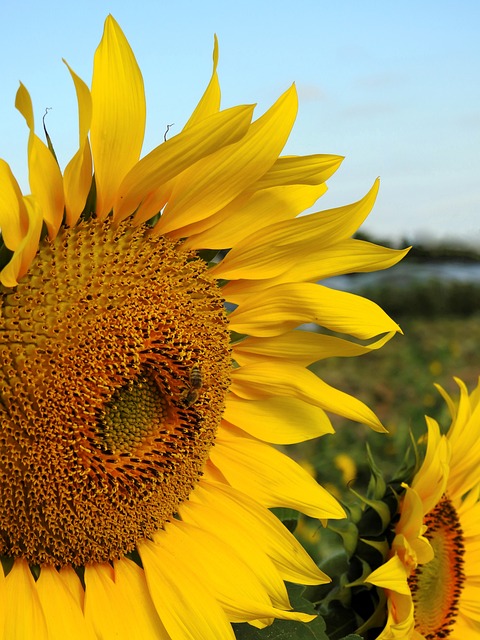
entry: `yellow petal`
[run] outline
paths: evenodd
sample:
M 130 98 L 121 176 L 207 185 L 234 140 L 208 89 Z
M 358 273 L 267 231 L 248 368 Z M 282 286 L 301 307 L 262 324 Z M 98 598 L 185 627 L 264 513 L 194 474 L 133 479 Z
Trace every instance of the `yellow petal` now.
M 138 635 L 142 638 L 150 640 L 170 640 L 170 636 L 167 633 L 158 615 L 150 595 L 144 572 L 137 564 L 127 558 L 123 558 L 114 562 L 115 582 L 124 599 L 128 602 L 131 609 Z
M 45 615 L 49 640 L 76 640 L 95 640 L 95 635 L 83 616 L 83 612 L 78 601 L 76 601 L 60 576 L 57 570 L 49 566 L 42 566 L 40 576 L 36 583 L 36 589 Z
M 211 593 L 207 591 L 202 583 L 182 558 L 174 557 L 160 545 L 162 536 L 158 535 L 155 542 L 143 540 L 137 546 L 144 568 L 149 591 L 159 616 L 171 638 L 182 638 L 182 640 L 199 640 L 200 638 L 222 640 L 234 640 L 234 634 L 226 616 Z
M 146 110 L 144 89 L 142 76 L 134 55 L 121 29 L 110 14 L 106 19 L 102 39 L 95 53 L 91 95 L 93 104 L 91 130 L 91 143 L 94 162 L 97 196 L 96 215 L 100 218 L 105 217 L 112 209 L 118 188 L 126 174 L 139 159 L 144 137 Z
M 455 631 L 457 634 L 458 638 L 476 638 L 480 636 L 480 621 L 476 621 L 465 616 L 457 616 L 455 623 Z M 470 611 L 465 613 L 470 616 L 478 610 L 478 599 L 471 602 Z M 463 603 L 462 606 L 462 614 L 463 612 Z M 424 640 L 420 638 L 419 640 Z
M 434 420 L 427 417 L 426 419 L 428 430 L 427 450 L 420 470 L 416 473 L 411 486 L 420 497 L 424 506 L 424 514 L 426 514 L 434 508 L 446 490 L 449 472 L 450 450 L 447 439 L 441 435 L 438 423 Z
M 220 106 L 220 89 L 217 72 L 218 56 L 218 43 L 216 35 L 214 39 L 213 64 L 213 70 L 211 79 L 207 88 L 201 99 L 185 126 L 184 130 L 189 128 L 199 123 L 206 118 L 214 114 L 218 113 Z M 166 184 L 148 194 L 143 200 L 135 213 L 133 220 L 133 224 L 137 225 L 142 224 L 147 221 L 164 207 L 169 198 L 173 188 L 173 179 Z
M 159 222 L 159 232 L 164 233 L 181 228 L 185 225 L 210 216 L 224 207 L 266 172 L 274 163 L 287 140 L 295 119 L 297 108 L 297 100 L 295 91 L 293 86 L 261 117 L 253 123 L 243 139 L 225 149 L 221 149 L 209 157 L 202 160 L 181 175 L 176 182 L 172 194 Z
M 424 505 L 419 495 L 410 487 L 406 486 L 400 513 L 400 517 L 395 526 L 396 535 L 391 546 L 394 551 L 397 552 L 402 561 L 407 567 L 408 571 L 413 571 L 419 563 L 426 563 L 433 559 L 434 553 L 431 544 L 424 535 L 426 528 L 423 522 L 425 514 Z
M 56 238 L 63 217 L 64 207 L 63 179 L 56 160 L 48 147 L 35 135 L 34 130 L 33 108 L 30 96 L 24 85 L 20 84 L 16 97 L 15 105 L 25 119 L 30 131 L 28 146 L 29 181 L 32 194 L 37 201 L 48 231 L 50 239 Z
M 31 133 L 34 129 L 34 118 L 33 107 L 30 95 L 28 91 L 24 85 L 20 81 L 20 85 L 17 91 L 15 101 L 15 106 L 25 119 L 27 126 Z
M 201 99 L 184 127 L 185 130 L 196 124 L 207 117 L 219 111 L 220 105 L 220 89 L 217 72 L 218 58 L 218 42 L 216 34 L 214 37 L 213 66 L 212 76 L 208 85 Z
M 28 225 L 28 217 L 20 188 L 9 166 L 4 160 L 0 159 L 0 228 L 3 240 L 8 249 L 14 251 L 18 246 L 27 233 Z
M 442 388 L 437 385 L 448 405 L 450 413 L 452 417 L 452 422 L 448 434 L 449 441 L 453 449 L 458 449 L 470 434 L 470 440 L 473 442 L 475 438 L 467 426 L 469 420 L 471 416 L 472 410 L 469 400 L 468 390 L 464 382 L 458 378 L 454 378 L 459 387 L 460 393 L 460 397 L 456 402 L 450 398 Z M 472 444 L 469 441 L 469 446 Z
M 69 162 L 65 169 L 64 176 L 65 188 L 66 224 L 74 227 L 85 207 L 92 182 L 92 161 L 90 147 L 87 139 L 84 145 Z
M 311 251 L 311 246 L 304 247 L 298 239 L 298 248 L 296 235 L 291 223 L 306 219 L 302 217 L 291 221 L 283 221 L 274 227 L 275 231 L 280 226 L 282 238 L 269 227 L 263 228 L 261 234 L 256 231 L 233 247 L 221 261 L 211 269 L 212 275 L 220 279 L 264 279 L 276 277 L 291 267 L 302 251 Z M 315 246 L 317 240 L 310 229 L 309 245 Z
M 400 559 L 395 555 L 389 560 L 369 575 L 365 582 L 387 589 L 391 590 L 404 595 L 410 595 L 410 589 L 407 582 L 408 575 L 404 566 Z
M 263 400 L 244 400 L 230 393 L 226 400 L 224 414 L 224 420 L 242 429 L 256 438 L 276 444 L 290 444 L 315 438 L 333 432 L 332 425 L 323 410 L 296 398 L 286 397 L 273 397 Z
M 441 394 L 447 405 L 448 410 L 453 423 L 456 419 L 457 408 L 456 404 L 451 397 L 447 393 L 439 384 L 435 383 L 434 385 L 439 392 Z
M 320 249 L 314 246 L 306 247 L 300 247 L 297 253 L 297 260 L 285 270 L 281 271 L 277 276 L 266 280 L 250 281 L 230 281 L 225 289 L 231 302 L 239 304 L 247 297 L 266 288 L 286 282 L 316 281 L 348 273 L 368 272 L 388 268 L 400 261 L 408 253 L 409 248 L 402 250 L 395 250 L 356 240 L 349 239 Z
M 6 617 L 0 623 L 0 630 L 4 624 L 2 637 L 6 640 L 22 639 L 49 640 L 44 614 L 42 608 L 33 577 L 28 565 L 24 560 L 15 559 L 12 569 L 5 578 L 4 589 Z
M 264 337 L 279 335 L 304 323 L 313 322 L 334 331 L 350 334 L 360 339 L 368 339 L 383 333 L 401 331 L 397 324 L 376 304 L 360 296 L 332 289 L 312 283 L 287 283 L 275 286 L 252 296 L 236 308 L 229 316 L 230 329 L 238 333 Z M 226 292 L 225 297 L 229 300 Z
M 77 97 L 79 116 L 79 149 L 67 165 L 64 172 L 64 182 L 66 217 L 67 225 L 72 226 L 76 224 L 85 206 L 92 182 L 92 160 L 88 136 L 92 115 L 92 100 L 88 87 L 73 71 L 65 61 L 74 83 Z
M 470 401 L 472 405 L 476 407 L 476 406 L 480 404 L 480 375 L 477 379 L 477 384 L 476 386 L 470 394 Z M 457 381 L 457 378 L 454 379 Z
M 3 285 L 7 287 L 12 287 L 17 285 L 19 280 L 26 274 L 37 252 L 42 226 L 42 216 L 38 204 L 32 196 L 26 196 L 23 201 L 28 218 L 28 229 L 25 236 L 15 250 L 9 262 L 0 273 L 0 280 Z
M 268 338 L 258 338 L 250 336 L 232 345 L 232 352 L 235 360 L 239 365 L 253 364 L 261 360 L 273 358 L 279 358 L 303 366 L 307 366 L 317 361 L 332 357 L 344 357 L 359 356 L 380 348 L 394 336 L 393 332 L 387 334 L 380 339 L 368 345 L 362 345 L 332 336 L 308 331 L 294 330 L 286 333 Z
M 348 273 L 355 273 L 376 271 L 386 269 L 396 264 L 405 257 L 410 248 L 398 250 L 385 247 L 368 242 L 352 239 L 348 239 L 324 248 L 320 251 L 312 252 L 312 256 L 301 256 L 300 265 L 296 264 L 288 275 L 297 280 L 297 273 L 310 274 L 304 279 L 313 280 L 318 280 Z
M 207 528 L 209 522 L 215 522 L 211 526 L 216 527 L 222 521 L 223 515 L 227 513 L 229 530 L 228 541 L 238 540 L 238 547 L 242 549 L 246 540 L 250 541 L 252 545 L 262 549 L 269 555 L 285 580 L 295 583 L 310 585 L 330 582 L 329 578 L 320 570 L 297 540 L 279 520 L 268 510 L 243 492 L 225 484 L 202 479 L 191 496 L 193 503 L 184 503 L 185 508 L 190 509 L 190 505 L 197 501 L 210 509 L 209 514 L 216 514 L 196 521 Z M 252 530 L 256 532 L 255 536 L 251 535 Z M 230 524 L 234 526 L 230 532 Z M 258 575 L 263 575 L 259 569 Z
M 267 618 L 279 618 L 306 621 L 310 621 L 312 616 L 289 611 L 282 611 L 272 606 L 269 595 L 256 576 L 256 572 L 236 555 L 235 550 L 224 541 L 223 531 L 221 537 L 189 523 L 176 521 L 167 525 L 162 539 L 165 547 L 175 557 L 185 560 L 205 586 L 214 593 L 231 622 L 241 622 Z M 159 536 L 154 536 L 154 541 Z
M 221 249 L 230 247 L 241 241 L 248 235 L 278 221 L 292 218 L 315 204 L 318 198 L 327 191 L 325 184 L 319 185 L 291 185 L 271 187 L 252 194 L 249 190 L 241 194 L 217 213 L 205 219 L 192 224 L 185 227 L 184 231 L 186 235 L 185 248 L 192 248 L 196 249 L 209 248 Z
M 113 580 L 113 568 L 108 564 L 93 564 L 85 566 L 85 618 L 94 630 L 97 637 L 102 638 L 126 638 L 133 640 L 142 640 L 145 638 L 139 632 L 132 609 L 124 593 Z
M 221 513 L 207 500 L 204 504 L 202 500 L 193 503 L 189 500 L 181 505 L 179 512 L 182 521 L 194 524 L 206 531 L 216 535 L 221 531 L 223 538 L 227 540 L 232 552 L 248 566 L 253 569 L 264 588 L 270 596 L 272 602 L 275 606 L 286 609 L 291 608 L 286 588 L 283 579 L 264 546 L 264 538 L 263 531 L 255 527 L 251 530 L 241 519 L 239 512 L 228 510 Z M 231 502 L 227 507 L 235 509 L 235 505 Z M 255 530 L 255 537 L 251 534 Z M 250 524 L 251 517 L 247 522 Z
M 148 221 L 154 216 L 162 211 L 170 196 L 172 190 L 173 188 L 174 178 L 146 195 L 133 215 L 132 220 L 132 225 L 140 225 Z M 126 211 L 128 210 L 121 206 L 120 211 Z M 119 216 L 115 215 L 115 219 L 120 220 Z M 123 214 L 122 219 L 125 217 Z
M 65 585 L 73 596 L 74 600 L 78 602 L 83 610 L 84 606 L 84 599 L 85 593 L 79 577 L 71 566 L 67 565 L 59 570 L 59 574 L 61 578 Z
M 137 163 L 126 176 L 119 188 L 114 209 L 114 218 L 118 221 L 123 220 L 136 210 L 140 203 L 152 192 L 159 189 L 175 177 L 204 157 L 224 146 L 230 145 L 243 137 L 248 130 L 254 106 L 247 105 L 228 109 L 212 115 L 204 120 L 168 140 L 154 149 Z M 159 211 L 152 210 L 151 216 Z
M 480 404 L 475 398 L 474 394 L 469 395 L 466 385 L 461 380 L 455 379 L 460 388 L 460 397 L 456 407 L 455 416 L 447 435 L 451 450 L 450 474 L 448 484 L 448 492 L 451 499 L 456 502 L 460 500 L 464 494 L 480 483 L 480 466 L 477 462 L 480 458 Z
M 274 164 L 267 173 L 262 176 L 255 185 L 257 189 L 263 189 L 275 186 L 289 184 L 295 184 L 314 185 L 325 182 L 338 169 L 344 158 L 341 156 L 326 154 L 313 154 L 315 155 L 297 156 L 283 156 L 277 159 Z
M 477 539 L 477 545 L 480 540 L 480 504 L 479 500 L 480 496 L 480 485 L 468 493 L 463 499 L 457 509 L 462 524 L 462 528 L 465 537 L 469 538 L 469 537 Z M 472 562 L 476 569 L 476 572 L 480 573 L 480 556 Z
M 3 640 L 4 636 L 4 623 L 6 616 L 6 603 L 5 580 L 3 566 L 0 566 L 0 638 Z
M 405 486 L 405 492 L 402 499 L 402 505 L 399 519 L 395 526 L 396 533 L 403 535 L 409 542 L 418 536 L 423 534 L 425 529 L 423 521 L 425 515 L 423 503 L 420 497 L 415 490 L 408 486 Z
M 316 518 L 344 518 L 345 514 L 339 503 L 300 466 L 290 458 L 267 444 L 239 435 L 241 432 L 231 429 L 227 430 L 223 425 L 217 432 L 216 445 L 211 451 L 211 460 L 220 470 L 232 486 L 241 490 L 267 507 L 289 507 Z
M 342 268 L 341 274 L 353 269 L 349 269 L 348 259 L 355 265 L 355 259 L 362 264 L 367 261 L 365 257 L 367 242 L 357 248 L 357 253 L 360 253 L 360 259 L 354 254 L 348 258 L 351 243 L 337 254 L 322 256 L 322 250 L 330 246 L 333 240 L 328 222 L 325 218 L 325 211 L 279 222 L 263 229 L 261 234 L 254 232 L 235 245 L 219 264 L 213 268 L 214 276 L 229 279 L 245 278 L 253 279 L 273 278 L 288 270 L 305 256 L 315 255 L 316 260 L 323 259 L 330 262 L 327 271 Z M 303 279 L 311 279 L 312 262 L 308 261 L 309 271 L 307 277 L 303 276 L 301 268 L 297 268 Z M 395 252 L 396 261 L 400 260 L 406 252 Z M 391 250 L 386 249 L 382 251 L 391 259 Z
M 380 432 L 385 432 L 384 428 L 373 412 L 361 401 L 327 384 L 309 370 L 299 366 L 274 362 L 262 362 L 233 369 L 231 391 L 242 398 L 253 400 L 278 396 L 294 397 L 355 421 L 365 424 Z
M 465 584 L 462 593 L 460 603 L 460 610 L 463 615 L 467 616 L 477 623 L 477 631 L 480 626 L 480 611 L 479 607 L 480 597 L 480 585 L 472 582 L 471 584 Z M 464 637 L 470 639 L 477 638 L 479 635 L 469 635 Z M 457 627 L 455 623 L 455 632 L 457 632 Z M 456 636 L 459 637 L 463 636 Z
M 307 369 L 295 365 L 263 362 L 233 369 L 231 390 L 240 397 L 252 400 L 280 396 L 293 397 L 344 417 L 367 425 L 376 431 L 385 432 L 384 428 L 377 417 L 363 402 L 329 385 Z
M 276 222 L 292 218 L 314 205 L 317 199 L 327 191 L 325 181 L 338 167 L 343 159 L 337 156 L 314 155 L 316 156 L 288 156 L 278 158 L 269 171 L 220 211 L 208 218 L 186 226 L 185 231 L 187 246 L 193 248 L 224 248 L 233 246 L 255 230 Z
M 414 609 L 414 605 L 411 594 L 402 594 L 395 591 L 389 591 L 387 603 L 388 605 L 388 615 L 385 628 L 381 634 L 377 636 L 377 640 L 425 640 L 424 636 L 415 630 Z

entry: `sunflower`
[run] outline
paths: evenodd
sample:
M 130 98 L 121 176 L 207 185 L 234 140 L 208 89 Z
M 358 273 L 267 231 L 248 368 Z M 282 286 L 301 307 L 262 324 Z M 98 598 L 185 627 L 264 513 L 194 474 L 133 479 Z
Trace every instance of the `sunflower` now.
M 405 254 L 350 238 L 373 206 L 377 185 L 358 203 L 297 218 L 325 192 L 325 180 L 339 167 L 341 157 L 326 155 L 279 157 L 295 120 L 297 102 L 293 86 L 263 115 L 252 122 L 253 105 L 221 109 L 215 44 L 213 73 L 207 89 L 183 130 L 140 158 L 145 122 L 143 79 L 125 35 L 110 15 L 95 57 L 91 90 L 69 67 L 79 104 L 79 149 L 61 173 L 49 138 L 46 145 L 35 133 L 31 98 L 22 84 L 15 101 L 29 128 L 28 160 L 31 194 L 24 196 L 7 163 L 0 161 L 1 293 L 2 298 L 1 385 L 0 541 L 3 638 L 233 638 L 232 621 L 266 626 L 275 618 L 308 621 L 311 616 L 291 610 L 284 581 L 312 585 L 329 580 L 269 509 L 284 505 L 321 519 L 342 518 L 344 509 L 305 471 L 275 446 L 307 440 L 333 431 L 325 411 L 333 411 L 383 431 L 378 419 L 363 403 L 327 385 L 305 368 L 310 362 L 332 356 L 358 355 L 381 347 L 399 327 L 371 301 L 315 284 L 318 279 L 350 271 L 367 271 L 391 266 Z M 306 322 L 324 326 L 325 333 L 295 330 Z M 359 337 L 360 342 L 329 335 L 328 331 Z
M 457 380 L 460 390 L 459 406 L 439 387 L 449 407 L 452 422 L 447 435 L 441 435 L 440 428 L 435 420 L 427 417 L 428 439 L 426 455 L 421 467 L 406 490 L 401 503 L 389 560 L 369 575 L 367 582 L 387 590 L 388 619 L 385 627 L 378 637 L 382 640 L 394 639 L 435 640 L 441 638 L 464 640 L 480 636 L 480 382 L 470 395 L 463 381 Z

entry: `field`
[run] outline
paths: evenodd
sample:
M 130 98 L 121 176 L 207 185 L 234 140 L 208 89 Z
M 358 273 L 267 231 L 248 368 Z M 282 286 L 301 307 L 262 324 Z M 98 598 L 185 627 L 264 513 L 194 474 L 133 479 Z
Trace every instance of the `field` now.
M 457 376 L 474 385 L 480 373 L 479 360 L 480 336 L 480 314 L 467 318 L 436 318 L 432 319 L 418 318 L 406 319 L 400 323 L 405 335 L 397 335 L 381 349 L 356 359 L 351 358 L 326 361 L 316 367 L 316 372 L 331 383 L 342 387 L 370 404 L 385 424 L 394 431 L 401 425 L 418 423 L 424 413 L 433 411 L 435 416 L 444 405 L 433 386 L 437 382 L 453 393 L 457 386 L 451 377 Z

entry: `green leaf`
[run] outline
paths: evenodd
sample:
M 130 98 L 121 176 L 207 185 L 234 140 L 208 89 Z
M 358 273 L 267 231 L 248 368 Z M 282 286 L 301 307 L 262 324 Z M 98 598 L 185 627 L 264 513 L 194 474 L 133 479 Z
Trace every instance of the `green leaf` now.
M 197 252 L 199 257 L 205 261 L 208 264 L 212 263 L 214 259 L 217 255 L 219 252 L 218 250 L 214 250 L 202 249 Z
M 325 617 L 325 621 L 328 628 L 328 636 L 330 640 L 340 640 L 344 638 L 346 634 L 350 634 L 359 627 L 354 611 L 350 608 L 345 607 L 340 600 L 331 600 L 331 601 L 322 605 L 322 613 Z
M 50 137 L 47 130 L 45 120 L 48 113 L 51 109 L 52 108 L 46 108 L 43 117 L 42 122 L 43 120 L 43 127 L 47 142 L 47 145 L 54 158 L 58 165 L 58 160 L 55 151 Z

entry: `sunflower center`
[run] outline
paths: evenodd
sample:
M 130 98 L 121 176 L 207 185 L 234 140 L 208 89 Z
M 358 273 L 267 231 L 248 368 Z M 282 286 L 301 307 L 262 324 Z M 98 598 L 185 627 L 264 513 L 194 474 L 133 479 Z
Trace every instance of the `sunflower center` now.
M 425 517 L 425 523 L 428 527 L 425 535 L 430 541 L 434 551 L 434 558 L 428 563 L 419 566 L 409 580 L 410 586 L 415 607 L 415 615 L 416 629 L 425 636 L 426 640 L 434 640 L 448 637 L 454 624 L 458 610 L 458 604 L 464 581 L 464 555 L 463 534 L 457 512 L 448 498 L 445 495 L 432 511 Z
M 2 331 L 0 335 L 0 422 L 0 554 L 39 563 L 80 565 L 119 558 L 135 548 L 136 542 L 162 527 L 175 514 L 180 503 L 187 499 L 202 473 L 222 415 L 231 364 L 228 324 L 220 291 L 203 261 L 169 239 L 152 237 L 147 228 L 114 227 L 93 220 L 61 232 L 53 243 L 44 243 L 29 273 L 15 289 L 2 289 Z
M 147 436 L 151 436 L 160 429 L 163 422 L 167 418 L 166 401 L 159 390 L 154 380 L 144 375 L 140 375 L 137 379 L 128 381 L 124 386 L 114 392 L 111 401 L 107 404 L 99 422 L 101 426 L 101 434 L 106 450 L 115 453 L 125 452 L 129 453 L 135 450 Z

